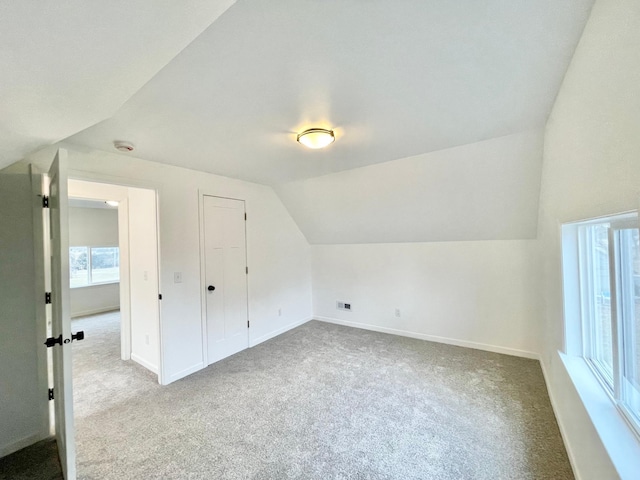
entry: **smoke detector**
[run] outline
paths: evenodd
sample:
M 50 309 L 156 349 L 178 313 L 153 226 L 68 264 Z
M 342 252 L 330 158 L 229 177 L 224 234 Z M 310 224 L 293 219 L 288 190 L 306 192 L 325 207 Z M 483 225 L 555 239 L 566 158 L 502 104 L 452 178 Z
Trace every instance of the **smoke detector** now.
M 131 142 L 123 141 L 114 141 L 114 146 L 118 151 L 128 153 L 128 152 L 132 152 L 134 150 L 134 146 Z

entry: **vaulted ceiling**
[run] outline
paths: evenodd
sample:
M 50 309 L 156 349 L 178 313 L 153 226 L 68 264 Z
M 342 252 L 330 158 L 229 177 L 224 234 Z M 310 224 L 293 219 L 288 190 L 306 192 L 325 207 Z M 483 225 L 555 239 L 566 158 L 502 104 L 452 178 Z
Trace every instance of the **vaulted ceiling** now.
M 487 217 L 497 208 L 496 191 L 528 218 L 507 228 L 454 229 L 443 239 L 492 238 L 529 238 L 536 219 L 543 129 L 594 0 L 445 1 L 283 0 L 194 1 L 184 2 L 140 0 L 119 1 L 73 0 L 51 3 L 26 0 L 0 6 L 0 65 L 4 71 L 0 79 L 0 167 L 14 162 L 30 151 L 64 138 L 75 144 L 112 152 L 114 139 L 134 142 L 138 157 L 274 186 L 307 237 L 318 242 L 356 241 L 414 241 L 440 238 L 397 226 L 406 235 L 385 235 L 383 230 L 363 235 L 322 235 L 328 224 L 319 220 L 332 212 L 347 232 L 354 222 L 334 200 L 349 197 L 349 190 L 383 181 L 390 171 L 406 172 L 391 204 L 458 205 L 456 198 L 473 182 L 468 173 L 476 169 L 481 179 L 475 193 L 480 212 L 485 201 Z M 324 150 L 309 151 L 294 141 L 298 131 L 317 126 L 336 129 L 336 142 Z M 447 182 L 420 188 L 408 165 L 419 165 L 423 181 L 447 171 Z M 374 214 L 376 201 L 359 208 Z M 449 209 L 443 217 L 456 218 L 456 211 Z M 443 220 L 432 216 L 435 229 Z
M 66 138 L 112 116 L 162 68 L 208 27 L 232 4 L 234 0 L 190 0 L 187 4 L 170 0 L 64 0 L 51 2 L 38 0 L 0 1 L 0 145 L 0 169 L 15 162 L 34 150 Z

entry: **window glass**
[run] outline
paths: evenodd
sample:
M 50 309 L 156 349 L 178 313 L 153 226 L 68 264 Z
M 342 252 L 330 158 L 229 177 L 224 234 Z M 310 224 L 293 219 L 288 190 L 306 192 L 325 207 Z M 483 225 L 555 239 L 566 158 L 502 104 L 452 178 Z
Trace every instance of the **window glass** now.
M 70 258 L 69 262 L 70 274 L 70 286 L 71 288 L 89 285 L 88 254 L 88 247 L 70 247 Z
M 583 255 L 585 268 L 582 273 L 582 286 L 586 325 L 584 327 L 586 334 L 585 356 L 590 359 L 609 386 L 613 389 L 613 353 L 609 259 L 609 223 L 584 226 L 584 250 Z
M 119 247 L 97 247 L 75 246 L 69 248 L 70 280 L 70 287 L 73 288 L 105 283 L 115 283 L 119 282 Z
M 620 324 L 622 341 L 621 362 L 622 377 L 621 390 L 621 400 L 624 406 L 640 421 L 640 235 L 638 229 L 622 229 L 617 232 L 617 243 L 619 264 L 618 281 L 619 310 L 618 315 Z
M 95 247 L 91 249 L 91 282 L 96 283 L 117 282 L 119 279 L 119 247 Z

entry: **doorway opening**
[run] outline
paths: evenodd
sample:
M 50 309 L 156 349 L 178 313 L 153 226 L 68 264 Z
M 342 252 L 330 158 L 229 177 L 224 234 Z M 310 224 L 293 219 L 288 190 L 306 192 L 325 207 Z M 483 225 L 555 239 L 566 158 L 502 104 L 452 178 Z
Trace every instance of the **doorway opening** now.
M 161 384 L 159 309 L 158 297 L 159 285 L 157 217 L 156 194 L 155 190 L 82 180 L 68 179 L 68 191 L 70 199 L 70 241 L 71 317 L 77 317 L 79 313 L 99 313 L 110 310 L 117 303 L 120 313 L 120 359 L 134 361 L 155 374 Z M 102 207 L 89 213 L 77 214 L 73 213 L 73 206 L 84 204 Z M 74 289 L 74 282 L 91 282 L 97 272 L 100 285 L 90 285 Z M 103 263 L 104 270 L 92 269 L 91 255 Z M 105 276 L 111 280 L 118 276 L 118 288 L 104 284 Z M 87 261 L 74 266 L 72 257 L 74 253 Z M 74 215 L 85 221 L 73 226 Z M 103 218 L 103 222 L 97 221 L 98 211 Z M 117 206 L 107 206 L 107 202 L 117 202 Z M 74 267 L 86 268 L 74 272 Z M 73 245 L 91 242 L 92 245 Z M 117 218 L 113 219 L 113 212 L 117 212 Z M 99 259 L 100 253 L 104 258 Z
M 161 372 L 158 247 L 157 218 L 157 196 L 155 190 L 73 179 L 67 181 L 69 202 L 69 262 L 71 330 L 75 332 L 84 331 L 84 341 L 72 343 L 73 414 L 75 423 L 78 466 L 82 465 L 83 444 L 90 445 L 95 441 L 92 436 L 92 419 L 106 414 L 113 407 L 124 402 L 141 389 L 148 389 L 152 383 L 162 383 Z

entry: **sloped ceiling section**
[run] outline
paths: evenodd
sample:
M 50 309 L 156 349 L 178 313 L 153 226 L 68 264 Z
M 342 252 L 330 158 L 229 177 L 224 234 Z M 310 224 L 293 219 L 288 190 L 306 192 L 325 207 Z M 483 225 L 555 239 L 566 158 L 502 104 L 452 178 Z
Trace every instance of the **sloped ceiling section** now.
M 111 116 L 153 76 L 233 4 L 233 0 L 192 0 L 185 2 L 170 0 L 65 0 L 58 1 L 20 0 L 0 2 L 0 127 L 0 168 L 13 163 L 35 149 L 67 137 Z
M 113 140 L 127 140 L 136 144 L 135 157 L 274 186 L 310 243 L 378 243 L 535 238 L 542 153 L 542 130 L 595 0 L 407 0 L 399 1 L 367 0 L 192 0 L 184 3 L 171 0 L 65 0 L 57 3 L 25 0 L 0 3 L 0 104 L 0 168 L 30 150 L 61 138 L 80 149 L 113 151 Z M 338 140 L 325 150 L 309 150 L 296 143 L 296 133 L 310 127 L 334 128 Z
M 70 142 L 109 151 L 114 139 L 125 138 L 135 143 L 137 157 L 272 185 L 426 153 L 543 127 L 594 0 L 559 1 L 555 0 L 405 0 L 401 1 L 323 0 L 240 0 L 147 84 L 111 118 L 70 138 Z M 324 151 L 310 151 L 295 142 L 296 133 L 312 126 L 336 128 L 337 141 Z
M 278 194 L 311 244 L 335 244 L 454 241 L 477 240 L 532 239 L 536 237 L 543 140 L 543 130 L 535 130 L 454 148 L 314 178 L 291 182 L 276 188 Z

